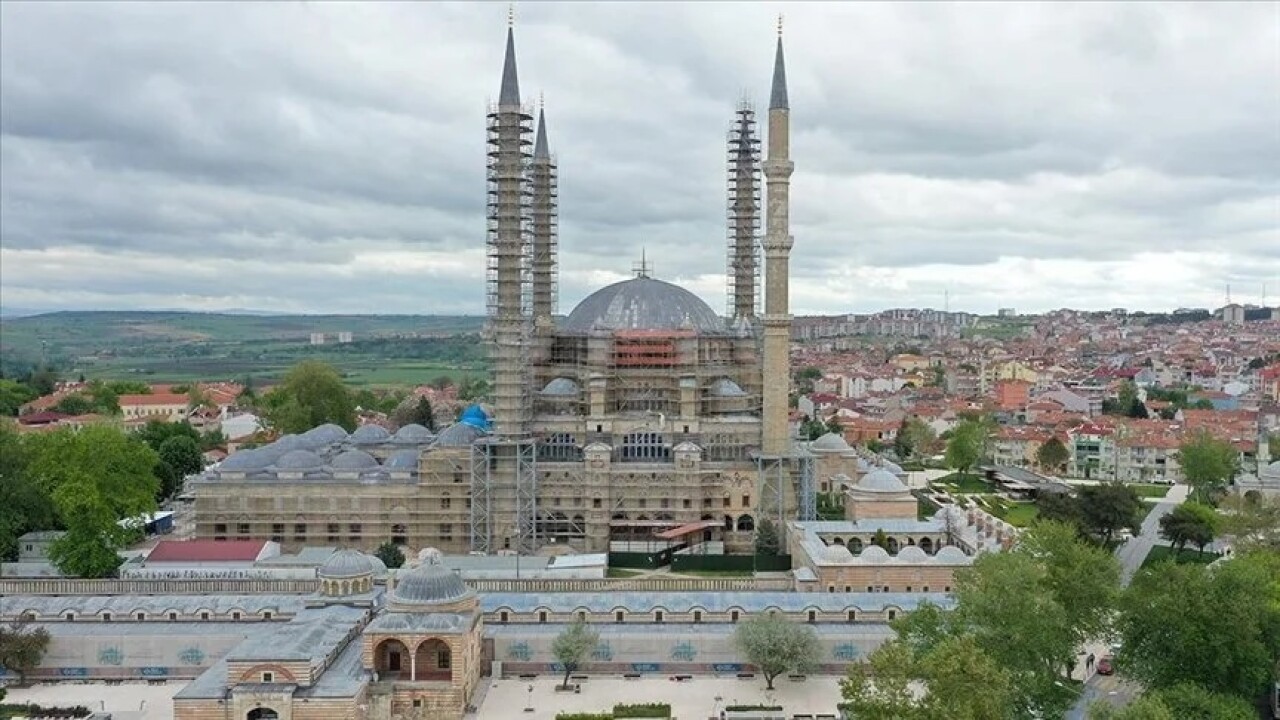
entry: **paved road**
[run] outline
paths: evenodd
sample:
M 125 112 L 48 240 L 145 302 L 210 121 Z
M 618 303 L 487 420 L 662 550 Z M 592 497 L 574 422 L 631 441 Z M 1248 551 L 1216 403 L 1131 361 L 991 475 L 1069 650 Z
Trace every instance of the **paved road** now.
M 1187 498 L 1189 487 L 1185 485 L 1175 485 L 1147 516 L 1143 522 L 1140 533 L 1116 548 L 1115 553 L 1122 566 L 1122 585 L 1127 586 L 1142 564 L 1159 537 L 1159 520 Z M 1113 676 L 1100 676 L 1095 674 L 1088 679 L 1080 699 L 1066 715 L 1066 720 L 1085 720 L 1089 704 L 1098 699 L 1105 699 L 1115 705 L 1125 705 L 1135 697 L 1139 688 Z

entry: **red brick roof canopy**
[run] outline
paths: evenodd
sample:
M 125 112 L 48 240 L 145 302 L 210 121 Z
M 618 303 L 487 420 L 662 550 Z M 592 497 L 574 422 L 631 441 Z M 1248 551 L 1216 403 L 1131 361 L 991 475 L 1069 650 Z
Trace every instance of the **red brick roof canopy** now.
M 254 561 L 259 557 L 267 541 L 259 540 L 189 540 L 185 541 L 161 540 L 147 557 L 146 562 L 183 562 Z

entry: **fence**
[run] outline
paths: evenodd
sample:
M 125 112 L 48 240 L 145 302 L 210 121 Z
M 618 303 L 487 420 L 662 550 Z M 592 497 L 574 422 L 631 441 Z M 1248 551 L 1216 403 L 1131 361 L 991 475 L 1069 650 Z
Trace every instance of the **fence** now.
M 689 570 L 755 571 L 784 572 L 791 569 L 791 557 L 787 555 L 692 555 L 675 555 L 672 564 L 672 571 L 677 572 Z

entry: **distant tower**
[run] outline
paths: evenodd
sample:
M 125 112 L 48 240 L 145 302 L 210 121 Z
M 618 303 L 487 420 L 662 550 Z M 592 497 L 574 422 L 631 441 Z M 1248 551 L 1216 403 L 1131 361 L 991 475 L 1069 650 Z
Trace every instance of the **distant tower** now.
M 790 443 L 788 425 L 790 372 L 789 353 L 791 322 L 789 311 L 789 254 L 793 244 L 789 231 L 789 179 L 795 167 L 789 158 L 789 108 L 780 20 L 768 116 L 767 156 L 763 166 L 767 187 L 767 207 L 766 232 L 763 244 L 765 259 L 765 307 L 763 319 L 763 368 L 764 374 L 762 451 L 766 454 L 777 455 L 788 452 Z
M 558 229 L 557 166 L 549 151 L 544 108 L 540 107 L 532 162 L 530 166 L 531 198 L 530 214 L 532 238 L 532 313 L 535 329 L 553 329 L 557 295 L 557 241 Z
M 525 309 L 526 274 L 529 257 L 526 229 L 529 191 L 526 173 L 532 118 L 521 106 L 517 75 L 513 28 L 509 25 L 498 105 L 488 113 L 488 173 L 487 304 L 493 373 L 493 423 L 495 434 L 502 436 L 523 435 L 527 416 L 525 360 L 528 319 Z
M 760 142 L 756 132 L 755 110 L 749 102 L 745 101 L 738 108 L 735 121 L 728 138 L 728 210 L 728 250 L 729 316 L 732 321 L 754 320 L 757 310 L 757 293 L 759 277 L 759 247 L 761 168 L 760 163 Z

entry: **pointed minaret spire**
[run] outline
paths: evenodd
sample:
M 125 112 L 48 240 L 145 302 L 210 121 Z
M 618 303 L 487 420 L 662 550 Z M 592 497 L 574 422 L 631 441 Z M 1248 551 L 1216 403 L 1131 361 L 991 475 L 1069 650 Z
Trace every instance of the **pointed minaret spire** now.
M 516 106 L 520 105 L 520 99 L 514 43 L 513 12 L 509 17 L 509 23 L 499 101 L 499 105 L 506 106 Z
M 782 15 L 778 16 L 778 36 L 776 48 L 770 103 L 770 109 L 789 109 L 782 35 Z
M 550 155 L 546 129 L 545 112 L 540 100 L 536 137 L 533 156 L 535 160 L 542 159 L 549 159 Z

